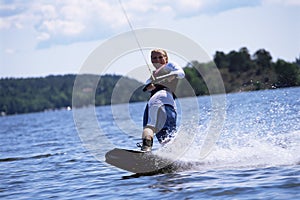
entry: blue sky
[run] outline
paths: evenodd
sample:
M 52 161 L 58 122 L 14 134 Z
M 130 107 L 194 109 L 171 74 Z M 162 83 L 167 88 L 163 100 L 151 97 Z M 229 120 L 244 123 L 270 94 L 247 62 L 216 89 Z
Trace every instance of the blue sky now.
M 130 30 L 127 22 L 118 0 L 93 0 L 89 1 L 79 0 L 33 0 L 29 1 L 5 0 L 0 0 L 0 78 L 7 77 L 29 77 L 46 76 L 52 74 L 78 73 L 82 64 L 93 50 L 111 37 Z M 275 61 L 279 58 L 289 61 L 293 61 L 300 56 L 300 0 L 294 0 L 192 0 L 122 0 L 123 4 L 134 28 L 159 28 L 173 30 L 188 37 L 203 47 L 212 58 L 216 50 L 227 53 L 232 50 L 238 50 L 242 47 L 247 47 L 252 55 L 257 50 L 263 48 L 270 52 Z M 119 74 L 125 73 L 120 67 L 116 66 L 109 72 Z M 129 66 L 131 61 L 129 57 L 126 62 Z M 141 63 L 144 58 L 140 57 Z

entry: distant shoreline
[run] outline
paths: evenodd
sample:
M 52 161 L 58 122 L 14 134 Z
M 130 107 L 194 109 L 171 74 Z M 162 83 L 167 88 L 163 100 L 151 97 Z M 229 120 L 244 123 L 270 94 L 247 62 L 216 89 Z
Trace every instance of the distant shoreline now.
M 0 116 L 25 113 L 36 112 L 66 108 L 72 109 L 72 106 L 79 107 L 90 105 L 94 105 L 99 106 L 113 104 L 133 102 L 146 101 L 149 95 L 146 93 L 142 92 L 143 83 L 133 79 L 119 75 L 102 75 L 99 84 L 98 82 L 100 75 L 82 75 L 69 74 L 65 75 L 50 75 L 45 77 L 29 78 L 0 78 Z M 237 51 L 232 51 L 227 54 L 217 51 L 212 62 L 205 63 L 201 63 L 197 61 L 191 61 L 184 69 L 186 75 L 185 79 L 193 91 L 189 92 L 181 80 L 179 83 L 176 92 L 176 97 L 187 97 L 193 95 L 199 96 L 213 94 L 208 89 L 207 84 L 214 84 L 214 76 L 210 77 L 210 73 L 211 69 L 217 70 L 221 76 L 224 84 L 225 93 L 271 89 L 300 86 L 300 59 L 295 58 L 295 62 L 289 62 L 279 59 L 273 63 L 271 54 L 263 49 L 259 49 L 251 56 L 246 48 L 244 47 Z M 82 79 L 80 87 L 75 94 L 73 88 L 75 79 L 79 77 Z M 117 98 L 112 98 L 112 94 L 116 86 L 119 94 Z M 76 102 L 72 102 L 72 97 L 76 98 Z M 96 88 L 95 83 L 98 84 Z M 204 80 L 203 76 L 206 76 Z

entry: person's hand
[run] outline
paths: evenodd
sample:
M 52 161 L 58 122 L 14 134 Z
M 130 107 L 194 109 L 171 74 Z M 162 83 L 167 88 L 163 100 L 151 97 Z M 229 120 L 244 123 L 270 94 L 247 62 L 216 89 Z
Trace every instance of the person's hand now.
M 143 89 L 143 92 L 150 91 L 154 90 L 155 89 L 155 85 L 152 83 L 148 83 L 150 84 L 145 85 Z
M 148 91 L 151 91 L 155 89 L 155 85 L 152 83 L 150 84 L 146 87 L 147 92 Z

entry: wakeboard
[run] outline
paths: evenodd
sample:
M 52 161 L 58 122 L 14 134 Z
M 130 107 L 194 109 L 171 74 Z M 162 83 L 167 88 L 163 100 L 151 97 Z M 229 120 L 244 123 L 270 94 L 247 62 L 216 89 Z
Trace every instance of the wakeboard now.
M 130 172 L 138 174 L 152 174 L 163 173 L 172 171 L 176 170 L 176 165 L 174 165 L 173 161 L 169 159 L 163 158 L 151 152 L 146 152 L 134 150 L 115 148 L 115 149 L 108 151 L 105 156 L 106 160 L 107 163 L 116 167 L 127 171 Z

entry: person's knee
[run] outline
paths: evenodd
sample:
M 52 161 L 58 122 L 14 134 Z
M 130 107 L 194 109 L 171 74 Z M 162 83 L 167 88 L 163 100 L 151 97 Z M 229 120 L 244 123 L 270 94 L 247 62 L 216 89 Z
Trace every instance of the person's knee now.
M 155 128 L 154 127 L 146 126 L 143 130 L 143 138 L 148 139 L 152 139 L 154 135 Z

